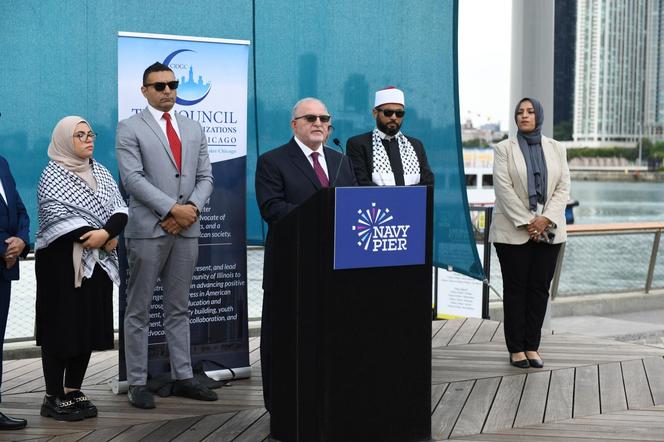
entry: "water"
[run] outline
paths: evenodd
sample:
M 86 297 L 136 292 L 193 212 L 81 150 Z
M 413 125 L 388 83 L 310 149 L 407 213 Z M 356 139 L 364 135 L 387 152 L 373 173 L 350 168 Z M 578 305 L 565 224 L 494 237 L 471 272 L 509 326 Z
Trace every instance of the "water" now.
M 628 222 L 664 221 L 664 183 L 631 182 L 572 181 L 572 198 L 578 200 L 580 204 L 574 211 L 576 224 L 585 224 Z
M 602 293 L 643 290 L 654 236 L 654 234 L 627 234 L 568 237 L 559 286 L 558 295 L 563 296 L 590 293 Z M 664 221 L 664 183 L 629 182 L 573 181 L 571 195 L 581 204 L 574 209 L 575 224 L 595 224 Z M 653 280 L 653 288 L 664 287 L 664 244 L 661 242 Z M 497 256 L 492 249 L 492 269 L 491 274 L 492 284 L 502 292 L 502 283 Z

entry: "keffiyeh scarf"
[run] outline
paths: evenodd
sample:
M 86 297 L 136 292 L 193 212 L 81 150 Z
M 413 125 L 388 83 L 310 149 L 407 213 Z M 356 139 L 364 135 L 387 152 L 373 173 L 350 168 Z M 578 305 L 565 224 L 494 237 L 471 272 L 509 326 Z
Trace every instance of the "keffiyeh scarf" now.
M 111 216 L 116 213 L 128 213 L 127 207 L 112 176 L 108 170 L 96 161 L 92 165 L 92 172 L 97 184 L 95 192 L 78 176 L 51 160 L 41 175 L 38 187 L 39 223 L 35 246 L 37 250 L 48 246 L 59 237 L 82 227 L 91 226 L 97 229 L 102 228 Z M 119 286 L 120 282 L 117 251 L 113 250 L 110 254 L 101 249 L 83 249 L 80 262 L 83 277 L 90 278 L 93 273 L 95 264 L 99 264 L 113 282 Z
M 373 160 L 372 181 L 379 186 L 396 185 L 394 174 L 385 148 L 382 142 L 378 129 L 374 129 L 372 134 L 373 154 Z M 417 185 L 420 181 L 420 164 L 414 149 L 408 138 L 399 131 L 395 137 L 397 138 L 401 160 L 403 165 L 404 177 L 404 185 Z

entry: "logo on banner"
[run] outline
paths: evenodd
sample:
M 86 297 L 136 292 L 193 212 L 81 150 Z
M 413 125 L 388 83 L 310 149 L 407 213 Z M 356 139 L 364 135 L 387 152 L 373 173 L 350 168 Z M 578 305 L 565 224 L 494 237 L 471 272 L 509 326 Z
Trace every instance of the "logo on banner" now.
M 388 252 L 403 251 L 408 249 L 408 231 L 411 226 L 407 225 L 397 224 L 394 217 L 390 212 L 389 208 L 383 209 L 376 207 L 376 203 L 372 202 L 370 209 L 360 209 L 357 211 L 358 215 L 357 224 L 352 226 L 352 230 L 357 232 L 358 241 L 357 245 L 366 251 L 370 250 L 373 252 Z
M 195 67 L 191 56 L 188 57 L 184 56 L 176 58 L 179 54 L 191 52 L 195 54 L 197 52 L 190 49 L 179 49 L 169 54 L 162 63 L 172 69 L 176 77 L 180 81 L 177 93 L 176 103 L 185 106 L 191 106 L 199 103 L 207 97 L 211 90 L 211 81 L 205 82 L 204 77 L 197 72 L 199 78 L 195 79 Z

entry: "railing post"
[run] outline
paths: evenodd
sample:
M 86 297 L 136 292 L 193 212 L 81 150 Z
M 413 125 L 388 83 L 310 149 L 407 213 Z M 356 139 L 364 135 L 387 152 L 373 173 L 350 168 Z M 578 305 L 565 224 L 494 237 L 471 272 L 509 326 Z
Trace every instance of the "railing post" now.
M 560 249 L 557 259 L 553 279 L 551 285 L 551 300 L 555 299 L 557 295 L 560 277 L 564 256 L 565 249 L 566 245 L 566 242 L 563 242 Z
M 656 230 L 650 258 L 647 276 L 645 287 L 645 293 L 649 293 L 652 287 L 653 280 L 655 267 L 658 251 L 661 234 L 661 229 Z

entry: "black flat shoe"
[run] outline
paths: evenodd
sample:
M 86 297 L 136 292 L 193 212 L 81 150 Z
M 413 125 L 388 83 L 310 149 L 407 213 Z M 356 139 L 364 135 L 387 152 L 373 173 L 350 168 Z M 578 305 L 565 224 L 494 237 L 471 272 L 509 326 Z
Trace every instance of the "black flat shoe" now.
M 512 360 L 512 358 L 510 354 L 509 360 L 510 364 L 518 368 L 526 369 L 530 367 L 529 360 L 525 359 L 517 361 Z
M 542 360 L 540 359 L 527 359 L 527 360 L 529 363 L 530 367 L 535 368 L 543 368 L 544 365 Z
M 77 390 L 66 394 L 64 398 L 66 400 L 73 400 L 75 403 L 77 409 L 79 409 L 85 418 L 96 417 L 98 413 L 97 407 L 93 404 L 85 394 L 79 390 Z
M 59 421 L 74 421 L 83 420 L 85 416 L 83 414 L 76 406 L 75 402 L 72 400 L 62 400 L 55 396 L 45 396 L 40 412 L 40 415 L 44 417 L 51 417 Z
M 26 427 L 27 423 L 26 419 L 15 418 L 7 416 L 0 412 L 0 430 L 16 430 L 21 429 Z

